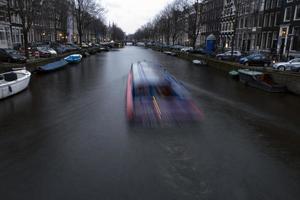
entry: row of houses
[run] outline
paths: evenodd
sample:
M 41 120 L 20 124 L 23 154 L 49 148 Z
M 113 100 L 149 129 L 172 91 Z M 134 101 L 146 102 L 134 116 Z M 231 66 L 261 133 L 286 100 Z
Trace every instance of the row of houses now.
M 79 34 L 78 34 L 76 18 L 74 12 L 74 6 L 72 3 L 72 1 L 66 0 L 66 9 L 61 15 L 57 16 L 53 16 L 50 12 L 48 13 L 41 11 L 37 10 L 35 11 L 41 13 L 35 18 L 28 34 L 28 43 L 55 42 L 66 42 L 79 43 Z M 0 0 L 0 48 L 17 48 L 23 45 L 24 40 L 22 30 L 22 25 L 20 17 L 16 11 L 18 9 L 17 0 Z M 83 42 L 93 42 L 97 40 L 103 39 L 104 36 L 97 34 L 92 27 L 91 30 L 87 28 L 84 32 L 83 37 Z M 48 1 L 41 1 L 46 4 Z
M 258 50 L 262 50 L 281 55 L 299 57 L 300 55 L 300 0 L 204 0 L 198 5 L 202 8 L 198 10 L 201 17 L 201 32 L 198 40 L 198 44 L 204 44 L 207 37 L 212 34 L 216 37 L 216 41 L 219 48 L 224 49 L 230 48 L 233 44 L 235 48 L 245 52 L 249 52 Z

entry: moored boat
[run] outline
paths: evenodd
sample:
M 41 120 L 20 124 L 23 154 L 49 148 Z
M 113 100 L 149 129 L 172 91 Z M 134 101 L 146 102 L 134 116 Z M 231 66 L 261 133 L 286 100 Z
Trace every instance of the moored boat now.
M 239 80 L 246 85 L 248 85 L 256 88 L 261 89 L 268 92 L 285 92 L 286 90 L 285 86 L 277 84 L 273 81 L 271 76 L 262 72 L 256 71 L 252 71 L 248 69 L 240 69 L 239 71 L 238 69 L 239 76 Z
M 207 63 L 205 61 L 201 60 L 193 60 L 193 62 L 192 60 L 193 64 L 198 65 L 207 65 Z
M 61 60 L 47 64 L 39 67 L 38 70 L 43 72 L 47 72 L 59 69 L 64 67 L 69 63 L 63 59 L 61 59 Z
M 235 70 L 233 70 L 229 72 L 230 77 L 233 79 L 238 80 L 239 78 L 239 72 Z
M 63 59 L 69 63 L 79 63 L 81 61 L 82 57 L 82 55 L 80 54 L 74 54 L 70 55 Z
M 19 70 L 17 71 L 13 71 L 0 74 L 0 99 L 2 99 L 11 96 L 20 92 L 24 90 L 28 87 L 30 80 L 31 74 L 29 71 L 25 70 Z
M 178 55 L 174 52 L 170 51 L 164 51 L 163 53 L 167 55 L 174 56 Z

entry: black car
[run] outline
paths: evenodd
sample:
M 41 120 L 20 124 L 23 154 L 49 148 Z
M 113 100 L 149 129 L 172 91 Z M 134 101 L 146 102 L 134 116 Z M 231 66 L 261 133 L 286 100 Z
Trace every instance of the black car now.
M 189 53 L 198 54 L 205 54 L 205 50 L 202 48 L 195 48 L 197 49 L 188 50 Z
M 251 55 L 244 57 L 240 59 L 240 64 L 242 64 L 248 66 L 269 66 L 271 63 L 271 61 L 266 55 L 262 54 L 251 54 Z
M 216 58 L 220 60 L 233 61 L 239 61 L 239 59 L 240 59 L 242 55 L 240 51 L 229 51 L 219 54 L 216 55 Z
M 17 51 L 13 49 L 7 49 L 1 48 L 0 51 L 0 60 L 6 62 L 10 62 L 25 63 L 26 61 L 26 57 L 22 55 Z

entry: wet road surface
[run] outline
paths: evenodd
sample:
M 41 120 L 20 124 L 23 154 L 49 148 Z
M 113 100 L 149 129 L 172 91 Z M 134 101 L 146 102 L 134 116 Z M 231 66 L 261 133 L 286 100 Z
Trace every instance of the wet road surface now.
M 220 199 L 237 200 L 250 199 L 295 200 L 300 198 L 300 123 L 299 114 L 300 108 L 299 97 L 288 94 L 271 94 L 245 86 L 228 78 L 226 74 L 211 68 L 195 66 L 188 62 L 147 49 L 135 47 L 127 47 L 122 50 L 99 54 L 86 58 L 79 64 L 70 66 L 57 72 L 46 74 L 34 74 L 29 89 L 16 96 L 0 101 L 0 198 L 4 200 L 25 199 L 36 200 L 61 199 L 96 200 L 100 199 L 109 200 L 156 199 L 171 200 Z M 200 124 L 158 128 L 132 127 L 127 124 L 125 116 L 125 84 L 131 63 L 139 60 L 160 61 L 170 72 L 183 82 L 191 92 L 197 104 L 203 111 L 205 116 Z

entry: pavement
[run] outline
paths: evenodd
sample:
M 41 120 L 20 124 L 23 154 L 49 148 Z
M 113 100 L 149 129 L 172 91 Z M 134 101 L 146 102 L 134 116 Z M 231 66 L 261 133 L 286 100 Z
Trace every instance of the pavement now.
M 197 66 L 188 61 L 165 55 L 159 52 L 137 47 L 125 47 L 124 49 L 94 55 L 86 58 L 80 63 L 49 74 L 33 74 L 30 86 L 27 90 L 13 97 L 0 101 L 0 198 L 7 200 L 49 200 L 71 199 L 78 200 L 120 200 L 149 199 L 176 200 L 215 199 L 242 200 L 246 199 L 275 200 L 298 200 L 300 196 L 300 141 L 299 96 L 288 94 L 271 94 L 244 85 L 230 79 L 226 73 L 213 68 Z M 125 87 L 130 64 L 139 60 L 159 62 L 167 68 L 170 73 L 183 82 L 192 95 L 196 103 L 204 112 L 204 119 L 199 124 L 164 127 L 132 127 L 127 122 L 125 112 Z

